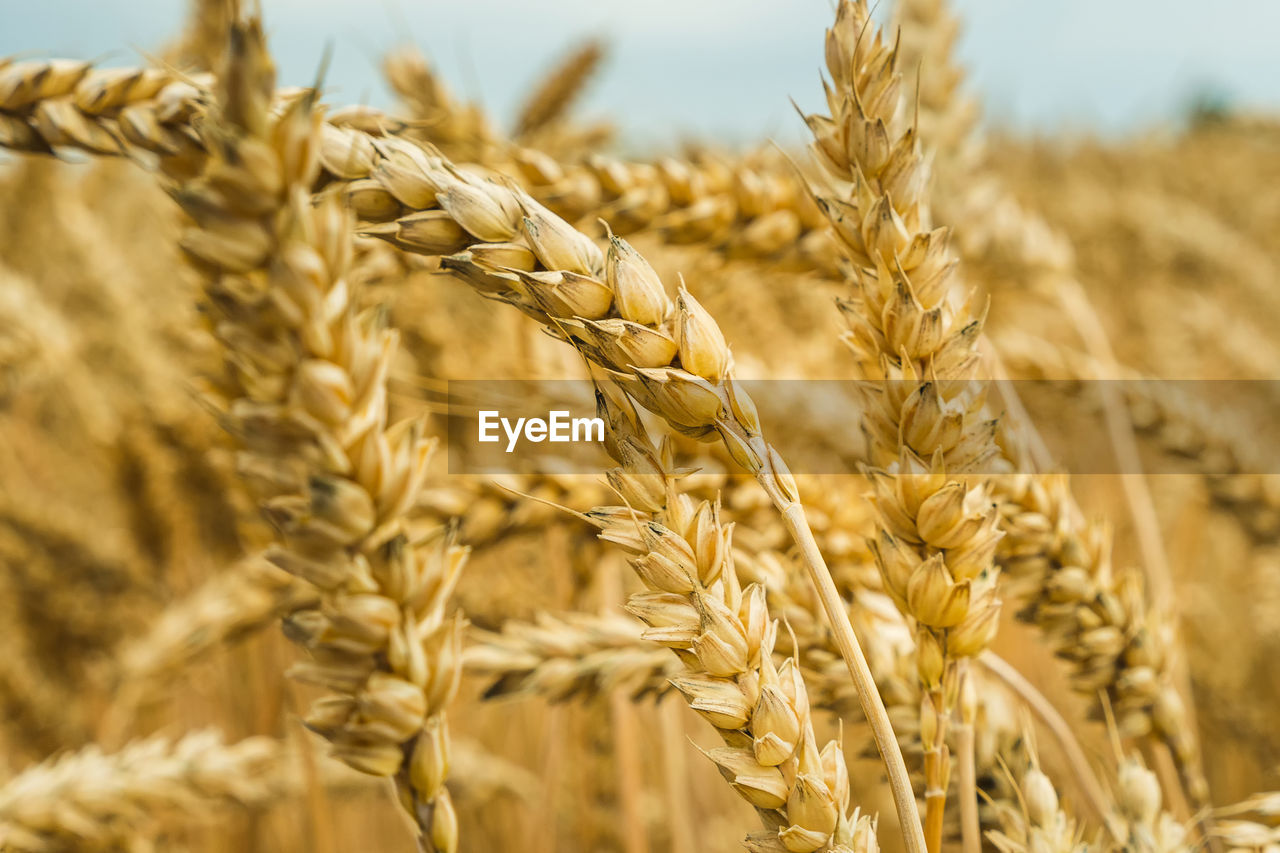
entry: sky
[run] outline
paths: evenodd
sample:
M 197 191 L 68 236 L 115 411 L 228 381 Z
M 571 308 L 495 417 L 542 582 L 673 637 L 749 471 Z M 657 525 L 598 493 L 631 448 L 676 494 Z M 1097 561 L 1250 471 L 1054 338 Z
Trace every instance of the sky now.
M 803 129 L 789 101 L 814 109 L 819 106 L 822 33 L 832 17 L 830 0 L 447 0 L 261 0 L 283 84 L 311 83 L 326 45 L 334 50 L 326 82 L 331 103 L 392 103 L 378 72 L 379 55 L 392 46 L 409 41 L 423 48 L 458 94 L 481 103 L 502 122 L 509 123 L 528 89 L 564 50 L 590 35 L 609 41 L 609 60 L 579 107 L 581 116 L 611 118 L 635 148 L 708 137 L 745 144 L 764 139 L 800 140 Z M 958 51 L 989 123 L 1021 133 L 1118 135 L 1174 123 L 1195 96 L 1210 93 L 1250 109 L 1280 109 L 1280 3 L 1273 0 L 1069 0 L 952 0 L 965 23 Z M 185 0 L 0 0 L 0 55 L 61 56 L 97 59 L 108 65 L 133 64 L 182 29 Z

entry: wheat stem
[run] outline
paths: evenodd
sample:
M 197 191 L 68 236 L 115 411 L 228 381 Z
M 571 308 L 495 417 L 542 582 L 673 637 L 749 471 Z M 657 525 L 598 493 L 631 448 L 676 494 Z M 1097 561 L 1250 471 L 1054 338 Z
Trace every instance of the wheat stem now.
M 962 849 L 965 853 L 981 853 L 981 830 L 978 812 L 974 733 L 973 722 L 961 722 L 955 726 L 955 734 L 957 757 L 957 794 L 961 811 Z
M 925 838 L 900 746 L 860 644 L 855 635 L 845 606 L 836 588 L 804 516 L 803 508 L 795 501 L 786 501 L 782 493 L 774 487 L 771 494 L 781 513 L 784 522 L 799 548 L 805 569 L 817 592 L 831 625 L 835 641 L 853 679 L 886 769 L 902 833 L 909 853 L 921 853 L 926 847 Z M 767 491 L 771 490 L 771 483 L 761 482 Z

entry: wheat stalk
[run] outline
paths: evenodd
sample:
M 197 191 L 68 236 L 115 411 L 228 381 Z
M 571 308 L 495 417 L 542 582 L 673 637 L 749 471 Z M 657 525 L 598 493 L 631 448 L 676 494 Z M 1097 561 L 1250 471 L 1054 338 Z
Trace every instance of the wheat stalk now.
M 930 67 L 922 68 L 921 107 L 924 122 L 932 122 L 943 179 L 953 178 L 950 199 L 956 208 L 944 218 L 966 222 L 966 234 L 978 241 L 967 249 L 975 253 L 999 248 L 1012 257 L 1025 279 L 1048 272 L 1058 301 L 1076 321 L 1095 359 L 1112 366 L 1116 364 L 1100 324 L 1074 276 L 1074 254 L 1068 241 L 1038 216 L 1022 208 L 995 179 L 981 175 L 974 180 L 981 141 L 974 127 L 972 105 L 956 95 L 962 71 L 954 64 L 951 49 L 955 27 L 944 0 L 908 0 L 902 10 L 914 36 L 905 39 L 909 56 L 912 44 L 931 38 L 942 41 L 932 50 L 915 55 Z M 1148 583 L 1159 606 L 1169 607 L 1170 580 L 1151 500 L 1134 477 L 1124 479 L 1125 494 L 1138 529 Z M 1179 701 L 1166 719 L 1172 734 L 1160 734 L 1169 740 L 1193 798 L 1202 803 L 1207 793 L 1200 769 L 1190 713 Z M 1116 448 L 1133 465 L 1137 457 L 1133 436 L 1133 425 L 1111 383 L 1104 383 L 1103 392 L 1109 430 Z M 1161 656 L 1189 697 L 1189 682 L 1168 654 Z M 1133 621 L 1144 622 L 1140 612 Z

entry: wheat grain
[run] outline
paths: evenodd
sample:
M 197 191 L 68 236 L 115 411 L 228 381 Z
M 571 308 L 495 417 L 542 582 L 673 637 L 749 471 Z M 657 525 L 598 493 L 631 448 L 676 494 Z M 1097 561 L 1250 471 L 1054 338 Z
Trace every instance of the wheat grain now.
M 1021 773 L 1017 783 L 1019 791 L 1016 804 L 1007 800 L 1001 800 L 996 803 L 1001 829 L 988 834 L 988 838 L 1000 853 L 1029 853 L 1036 850 L 1045 853 L 1084 853 L 1090 846 L 1082 841 L 1080 830 L 1072 819 L 1061 808 L 1058 795 L 1052 781 L 1041 769 L 1033 750 L 1029 765 Z

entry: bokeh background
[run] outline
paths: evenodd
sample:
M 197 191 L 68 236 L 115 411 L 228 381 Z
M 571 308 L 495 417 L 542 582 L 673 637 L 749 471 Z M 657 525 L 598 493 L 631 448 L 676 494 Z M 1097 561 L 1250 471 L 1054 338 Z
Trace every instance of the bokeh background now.
M 584 111 L 610 116 L 636 148 L 687 136 L 750 144 L 765 136 L 798 141 L 802 129 L 787 99 L 812 108 L 820 63 L 811 46 L 831 18 L 828 0 L 741 3 L 730 0 L 653 0 L 644 4 L 611 0 L 546 0 L 542 2 L 406 0 L 281 0 L 263 5 L 284 82 L 300 85 L 313 81 L 325 44 L 334 49 L 328 82 L 337 100 L 385 105 L 391 100 L 377 69 L 385 49 L 409 41 L 426 51 L 458 92 L 500 116 L 510 116 L 534 80 L 564 47 L 590 36 L 606 37 L 611 46 L 609 64 L 584 100 Z M 1087 131 L 1113 135 L 1177 121 L 1194 103 L 1209 101 L 1261 108 L 1280 105 L 1279 5 L 1265 0 L 1235 0 L 1211 5 L 1188 0 L 1052 0 L 959 0 L 954 6 L 965 22 L 958 50 L 991 121 L 1020 131 L 1050 134 Z M 128 64 L 181 28 L 186 5 L 180 0 L 109 1 L 49 0 L 33 3 L 5 0 L 0 52 L 105 58 L 107 64 Z

